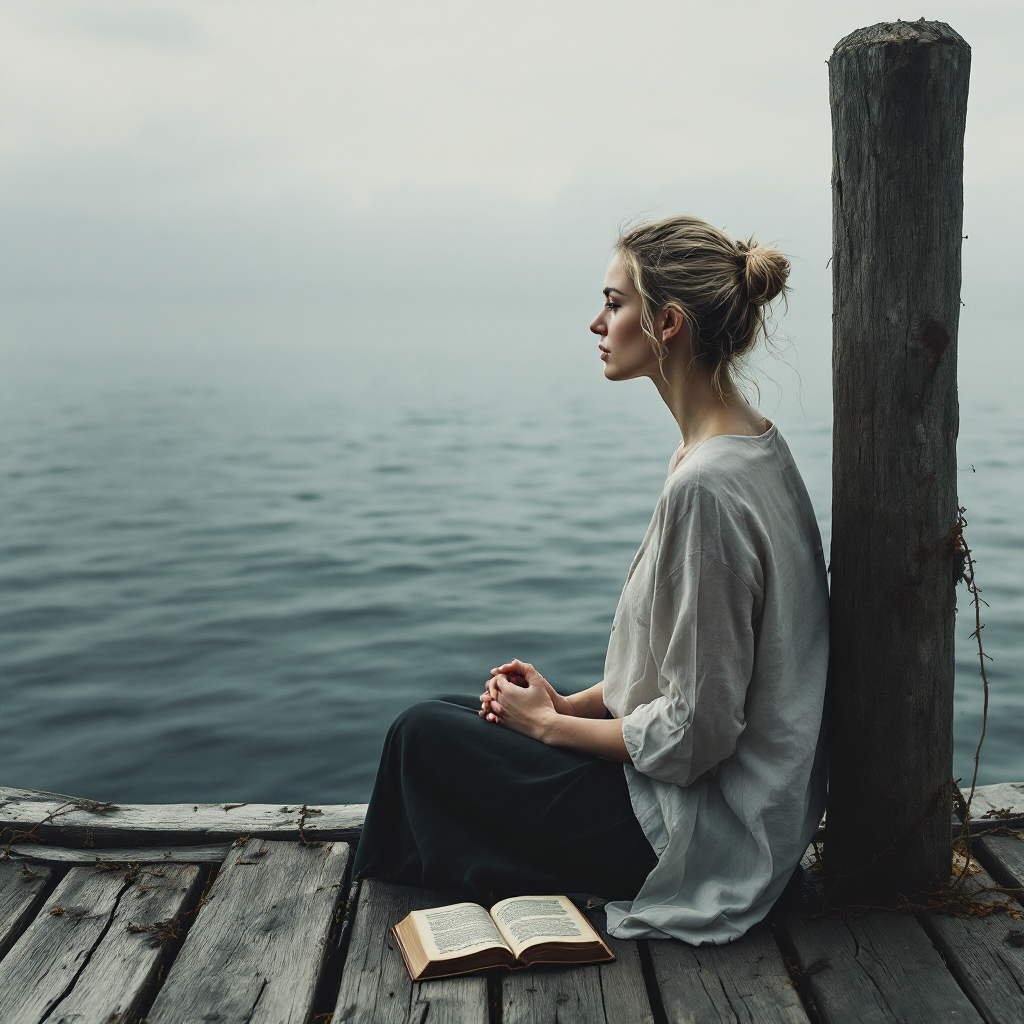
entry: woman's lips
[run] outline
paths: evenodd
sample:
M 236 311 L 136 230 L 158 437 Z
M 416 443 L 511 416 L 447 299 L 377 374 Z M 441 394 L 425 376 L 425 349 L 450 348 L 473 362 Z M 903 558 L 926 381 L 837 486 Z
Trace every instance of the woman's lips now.
M 603 361 L 607 359 L 610 354 L 610 350 L 599 344 L 599 348 L 601 353 L 600 357 Z

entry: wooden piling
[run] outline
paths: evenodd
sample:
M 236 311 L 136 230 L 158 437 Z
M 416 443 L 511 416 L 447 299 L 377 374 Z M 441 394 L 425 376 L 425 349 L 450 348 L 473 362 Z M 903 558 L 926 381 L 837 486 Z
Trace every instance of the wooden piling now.
M 956 366 L 961 274 L 963 148 L 971 48 L 948 24 L 920 20 L 861 28 L 839 42 L 829 63 L 833 140 L 833 341 L 834 397 L 833 522 L 831 558 L 831 652 L 829 678 L 830 785 L 825 852 L 828 873 L 843 879 L 846 893 L 876 897 L 939 888 L 950 877 L 950 844 L 955 587 L 961 568 L 954 541 L 957 521 L 956 452 L 958 421 Z

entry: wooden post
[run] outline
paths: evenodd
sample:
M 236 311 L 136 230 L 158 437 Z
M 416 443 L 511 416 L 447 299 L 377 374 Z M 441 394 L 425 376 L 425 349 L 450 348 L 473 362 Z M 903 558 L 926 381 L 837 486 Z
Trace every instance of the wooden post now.
M 949 25 L 921 20 L 862 28 L 838 42 L 829 65 L 833 137 L 833 357 L 834 385 L 833 524 L 831 556 L 831 649 L 828 696 L 830 773 L 825 856 L 828 873 L 842 879 L 846 894 L 880 896 L 939 888 L 951 874 L 951 798 L 955 588 L 961 565 L 953 540 L 957 521 L 956 452 L 958 421 L 956 367 L 961 275 L 963 145 L 971 48 Z

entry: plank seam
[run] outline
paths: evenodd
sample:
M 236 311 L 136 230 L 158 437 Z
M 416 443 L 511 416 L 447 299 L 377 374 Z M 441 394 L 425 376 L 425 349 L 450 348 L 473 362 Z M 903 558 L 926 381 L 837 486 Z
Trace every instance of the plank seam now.
M 946 968 L 963 993 L 965 997 L 975 1008 L 982 1019 L 987 1020 L 983 1007 L 972 998 L 963 976 L 960 963 L 954 958 L 947 956 L 947 946 L 935 928 L 930 915 L 917 915 L 918 922 L 941 957 Z M 1017 987 L 1023 998 L 1024 989 L 1017 977 L 1013 965 L 999 958 L 1006 970 L 1006 974 Z
M 59 870 L 59 865 L 56 869 L 46 866 L 50 871 L 50 876 L 40 889 L 32 903 L 28 907 L 9 935 L 6 944 L 0 942 L 0 962 L 11 951 L 25 932 L 36 918 L 38 910 L 43 906 L 66 875 L 68 870 Z M 0 860 L 13 858 L 4 858 L 0 854 Z M 23 861 L 23 874 L 26 867 Z
M 770 930 L 782 958 L 783 964 L 806 1014 L 811 1024 L 822 1024 L 822 1018 L 814 1001 L 806 975 L 799 965 L 799 959 L 796 950 L 785 929 L 774 921 L 769 921 Z
M 179 911 L 177 918 L 182 928 L 181 936 L 167 945 L 167 957 L 158 970 L 155 980 L 151 985 L 138 1005 L 136 1012 L 139 1024 L 146 1024 L 146 1018 L 160 992 L 163 983 L 170 972 L 199 913 L 207 898 L 219 871 L 220 864 L 196 865 L 204 875 L 202 882 L 195 897 L 193 905 Z
M 327 939 L 324 961 L 316 987 L 310 1018 L 312 1024 L 321 1024 L 328 1019 L 338 1000 L 348 950 L 356 891 L 360 883 L 351 877 L 354 852 L 351 847 L 344 877 L 339 888 L 339 899 L 333 913 L 334 917 Z M 339 921 L 338 912 L 342 905 L 345 909 Z
M 76 972 L 60 996 L 54 1001 L 50 1007 L 40 1018 L 40 1024 L 44 1024 L 71 993 L 78 980 L 92 959 L 94 954 L 111 928 L 116 916 L 121 900 L 134 881 L 134 873 L 129 873 L 125 879 L 121 889 L 111 909 L 106 923 Z
M 502 982 L 501 977 L 497 970 L 487 971 L 486 977 L 489 1024 L 502 1024 L 503 1018 L 502 991 Z
M 654 1024 L 669 1024 L 659 986 L 648 941 L 642 939 L 637 941 L 637 949 L 641 967 L 641 972 L 653 1018 Z
M 998 855 L 988 847 L 984 842 L 973 849 L 973 854 L 982 865 L 995 879 L 999 885 L 1009 888 L 1020 888 L 1023 880 L 1017 878 L 1013 872 L 1004 865 Z
M 188 934 L 219 870 L 219 864 L 205 865 L 196 865 L 201 874 L 201 882 L 193 898 L 181 907 L 176 915 L 176 919 L 181 928 L 181 932 L 177 938 L 167 943 L 165 951 L 166 957 L 158 969 L 155 978 L 151 981 L 136 1008 L 137 1020 L 142 1024 L 146 1024 L 146 1017 L 157 997 L 163 982 L 181 951 Z

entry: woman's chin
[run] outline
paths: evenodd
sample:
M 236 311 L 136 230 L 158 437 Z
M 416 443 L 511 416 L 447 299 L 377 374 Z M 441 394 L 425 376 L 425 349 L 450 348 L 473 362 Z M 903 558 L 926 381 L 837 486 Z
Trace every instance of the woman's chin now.
M 621 368 L 617 368 L 612 364 L 606 362 L 603 370 L 605 378 L 612 381 L 619 381 L 628 379 L 635 374 L 623 372 Z

